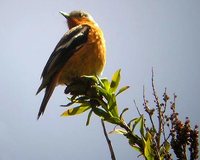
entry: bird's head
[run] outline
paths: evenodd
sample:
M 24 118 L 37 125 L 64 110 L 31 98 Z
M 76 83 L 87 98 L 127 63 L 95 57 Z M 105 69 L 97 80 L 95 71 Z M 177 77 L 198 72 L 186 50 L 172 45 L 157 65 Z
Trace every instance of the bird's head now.
M 67 21 L 69 28 L 70 29 L 78 25 L 86 23 L 92 23 L 96 25 L 97 25 L 92 16 L 88 13 L 84 11 L 73 11 L 68 14 L 64 12 L 60 11 L 60 12 L 67 20 Z

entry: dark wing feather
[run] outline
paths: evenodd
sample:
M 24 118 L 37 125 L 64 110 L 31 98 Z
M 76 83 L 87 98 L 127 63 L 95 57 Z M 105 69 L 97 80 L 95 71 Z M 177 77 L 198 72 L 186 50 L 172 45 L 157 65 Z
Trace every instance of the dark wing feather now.
M 89 26 L 85 25 L 81 25 L 76 27 L 75 27 L 69 31 L 64 35 L 56 46 L 53 52 L 49 58 L 46 64 L 42 73 L 43 82 L 42 83 L 37 92 L 38 93 L 44 88 L 45 88 L 51 79 L 56 73 L 60 71 L 60 70 L 70 58 L 73 54 L 75 54 L 78 49 L 79 49 L 87 42 L 89 30 L 90 29 Z
M 60 59 L 64 58 L 66 60 L 70 58 L 75 52 L 71 52 L 82 46 L 87 40 L 88 33 L 89 29 L 89 26 L 77 26 L 67 32 L 61 39 L 56 46 L 54 50 L 46 64 L 42 73 L 42 77 L 46 77 L 44 76 L 54 67 L 60 64 L 59 58 Z

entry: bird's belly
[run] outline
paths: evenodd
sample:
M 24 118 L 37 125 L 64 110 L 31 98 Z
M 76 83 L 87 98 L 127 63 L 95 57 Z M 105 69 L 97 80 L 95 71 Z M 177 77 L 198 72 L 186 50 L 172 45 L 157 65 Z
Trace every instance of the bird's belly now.
M 75 79 L 83 75 L 100 75 L 104 67 L 105 63 L 105 49 L 104 45 L 100 44 L 102 42 L 98 41 L 100 42 L 86 44 L 75 53 L 73 55 L 66 63 L 62 70 L 61 70 L 58 82 L 58 84 L 68 84 L 72 82 Z

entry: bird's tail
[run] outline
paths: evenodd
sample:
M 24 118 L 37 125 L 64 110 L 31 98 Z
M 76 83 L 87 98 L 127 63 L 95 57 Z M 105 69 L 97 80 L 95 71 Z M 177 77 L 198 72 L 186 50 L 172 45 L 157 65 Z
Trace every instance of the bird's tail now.
M 39 110 L 37 118 L 38 120 L 42 114 L 43 115 L 48 102 L 54 90 L 56 85 L 55 86 L 55 82 L 50 82 L 52 83 L 48 84 L 46 88 L 44 97 Z

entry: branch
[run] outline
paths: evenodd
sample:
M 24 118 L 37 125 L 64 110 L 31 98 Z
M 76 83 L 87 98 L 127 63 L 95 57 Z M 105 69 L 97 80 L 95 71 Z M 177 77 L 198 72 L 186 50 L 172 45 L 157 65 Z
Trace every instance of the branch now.
M 159 122 L 158 130 L 158 134 L 156 140 L 157 138 L 157 148 L 160 148 L 160 142 L 162 131 L 162 117 L 161 113 L 162 115 L 161 111 L 162 113 L 160 103 L 157 95 L 154 83 L 154 72 L 152 67 L 152 83 L 153 95 L 155 99 L 156 107 L 157 105 L 158 115 L 158 124 Z
M 105 121 L 101 120 L 102 125 L 105 138 L 106 138 L 107 144 L 108 144 L 111 156 L 111 158 L 112 160 L 116 160 L 114 151 L 110 140 L 107 133 L 104 122 Z

